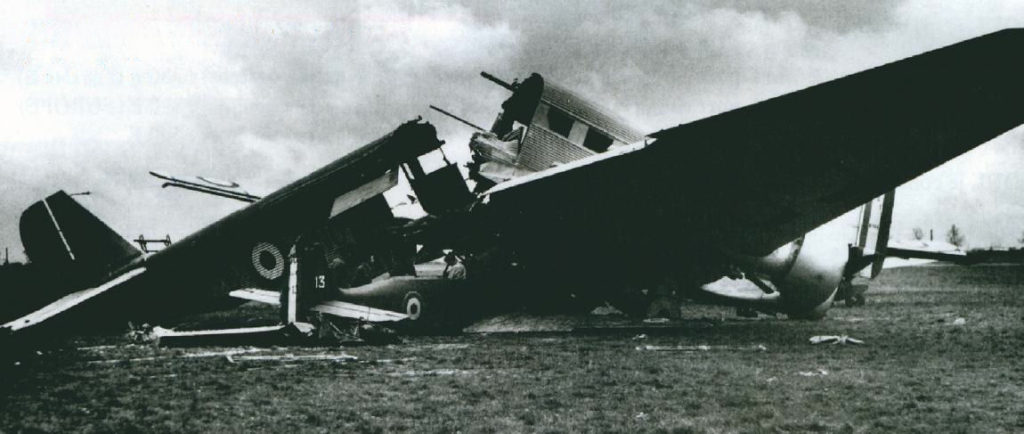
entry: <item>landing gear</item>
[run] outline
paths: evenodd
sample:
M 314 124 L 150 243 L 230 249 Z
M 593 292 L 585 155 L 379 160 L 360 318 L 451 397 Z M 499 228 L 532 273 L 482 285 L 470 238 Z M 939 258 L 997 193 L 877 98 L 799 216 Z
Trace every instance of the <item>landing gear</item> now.
M 847 307 L 855 307 L 864 306 L 866 302 L 865 292 L 867 291 L 868 285 L 864 283 L 855 284 L 852 278 L 845 278 L 840 282 L 837 294 L 837 299 L 842 299 Z

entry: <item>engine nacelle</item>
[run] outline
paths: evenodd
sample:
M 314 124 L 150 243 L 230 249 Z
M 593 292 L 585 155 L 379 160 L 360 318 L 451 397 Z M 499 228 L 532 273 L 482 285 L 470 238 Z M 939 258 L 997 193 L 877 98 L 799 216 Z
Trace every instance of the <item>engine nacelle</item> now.
M 763 257 L 757 258 L 740 258 L 738 262 L 745 272 L 765 277 L 771 282 L 778 291 L 777 308 L 791 317 L 805 319 L 817 319 L 823 317 L 831 306 L 848 259 L 848 246 L 826 225 L 811 232 Z

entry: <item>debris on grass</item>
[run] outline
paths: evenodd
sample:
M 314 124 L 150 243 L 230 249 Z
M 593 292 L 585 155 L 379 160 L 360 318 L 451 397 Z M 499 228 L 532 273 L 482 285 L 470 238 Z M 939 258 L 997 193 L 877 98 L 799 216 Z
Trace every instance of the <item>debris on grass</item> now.
M 802 371 L 798 372 L 798 375 L 806 377 L 822 377 L 830 375 L 828 371 L 824 369 L 819 368 L 814 371 Z
M 132 345 L 130 344 L 126 345 L 96 345 L 92 346 L 78 347 L 77 350 L 81 351 L 98 352 L 102 352 L 106 350 L 120 349 L 129 347 Z
M 635 350 L 642 351 L 680 351 L 687 352 L 708 351 L 712 348 L 707 345 L 685 346 L 680 345 L 678 346 L 668 346 L 646 345 L 641 346 L 637 346 Z
M 860 345 L 864 344 L 864 341 L 844 335 L 821 335 L 817 336 L 810 337 L 810 343 L 815 345 L 820 344 L 827 343 L 835 345 L 842 344 L 849 344 Z
M 306 354 L 296 355 L 288 352 L 288 354 L 268 355 L 225 355 L 226 359 L 231 363 L 248 362 L 252 361 L 283 362 L 312 361 L 328 361 L 339 362 L 358 361 L 358 357 L 344 353 L 331 354 L 327 353 L 315 354 Z
M 128 342 L 136 344 L 148 344 L 154 341 L 153 333 L 155 328 L 147 323 L 137 326 L 133 323 L 129 321 L 124 337 Z
M 951 324 L 951 325 L 956 326 L 962 326 L 966 324 L 966 319 L 962 317 L 957 317 Z
M 391 376 L 412 377 L 425 376 L 440 376 L 463 375 L 471 374 L 472 370 L 458 369 L 432 369 L 430 370 L 412 370 L 399 372 L 395 372 L 388 374 Z
M 429 344 L 413 346 L 407 347 L 414 349 L 421 349 L 434 351 L 453 350 L 460 350 L 469 348 L 471 345 L 467 343 L 439 343 L 435 344 Z
M 374 345 L 385 345 L 401 343 L 402 339 L 395 331 L 387 327 L 371 323 L 361 323 L 356 328 L 356 334 L 364 343 Z
M 367 360 L 360 361 L 361 363 L 373 365 L 381 365 L 400 364 L 404 364 L 412 361 L 417 360 L 417 357 L 405 357 L 407 358 L 389 359 Z
M 599 306 L 593 309 L 590 313 L 590 315 L 604 316 L 611 315 L 625 315 L 622 311 L 607 303 L 605 305 Z
M 125 362 L 129 363 L 140 362 L 145 362 L 161 360 L 178 359 L 194 359 L 216 357 L 229 357 L 241 354 L 264 351 L 263 349 L 255 348 L 242 348 L 223 351 L 210 351 L 193 353 L 175 354 L 164 356 L 159 356 L 143 357 L 123 359 L 114 359 L 96 360 L 88 361 L 87 364 L 113 364 Z
M 762 344 L 751 346 L 716 346 L 702 345 L 688 346 L 684 345 L 670 346 L 647 345 L 637 346 L 636 351 L 665 351 L 688 352 L 700 352 L 713 350 L 746 351 L 762 352 L 767 351 L 767 347 Z

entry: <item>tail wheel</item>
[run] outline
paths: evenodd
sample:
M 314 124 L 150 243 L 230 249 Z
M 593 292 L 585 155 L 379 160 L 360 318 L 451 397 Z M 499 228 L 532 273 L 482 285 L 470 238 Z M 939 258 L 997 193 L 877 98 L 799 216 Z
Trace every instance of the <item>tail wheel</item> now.
M 410 320 L 417 320 L 421 317 L 423 310 L 422 296 L 416 292 L 410 292 L 405 297 L 404 303 L 405 309 L 405 313 Z

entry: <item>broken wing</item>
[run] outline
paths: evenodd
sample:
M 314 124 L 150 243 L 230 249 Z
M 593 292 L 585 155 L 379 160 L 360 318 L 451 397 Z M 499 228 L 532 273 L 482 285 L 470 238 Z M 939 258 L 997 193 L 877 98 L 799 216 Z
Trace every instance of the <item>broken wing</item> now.
M 650 135 L 654 142 L 612 155 L 597 155 L 563 167 L 550 169 L 493 189 L 488 200 L 499 213 L 508 213 L 525 223 L 569 221 L 586 221 L 594 215 L 610 215 L 594 229 L 612 233 L 626 223 L 657 242 L 701 241 L 735 252 L 765 254 L 865 202 L 1013 128 L 1024 122 L 1024 29 L 1010 29 L 986 35 Z

